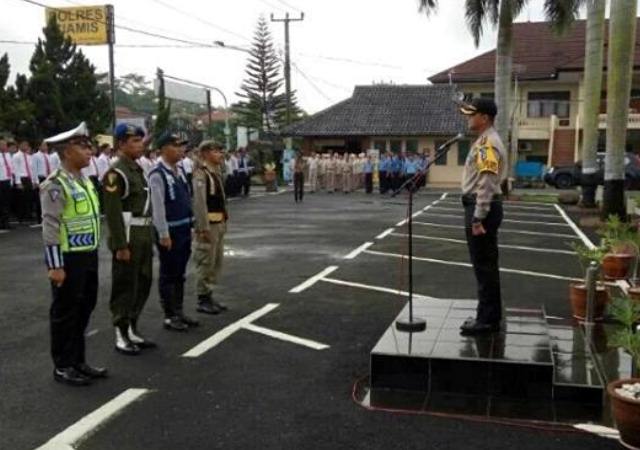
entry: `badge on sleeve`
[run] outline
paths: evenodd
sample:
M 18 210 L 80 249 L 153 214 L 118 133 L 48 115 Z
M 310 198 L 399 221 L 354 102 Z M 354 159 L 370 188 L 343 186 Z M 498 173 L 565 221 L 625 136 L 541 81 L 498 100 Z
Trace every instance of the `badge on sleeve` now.
M 107 185 L 105 186 L 105 190 L 110 193 L 113 193 L 117 191 L 118 187 L 117 183 L 118 175 L 114 172 L 110 172 L 107 176 Z
M 499 171 L 499 158 L 498 153 L 494 147 L 492 146 L 490 142 L 486 141 L 482 146 L 478 148 L 476 158 L 476 164 L 478 172 L 489 172 L 497 175 Z
M 60 189 L 56 188 L 51 188 L 48 193 L 51 201 L 55 203 L 60 197 L 61 196 L 61 192 Z

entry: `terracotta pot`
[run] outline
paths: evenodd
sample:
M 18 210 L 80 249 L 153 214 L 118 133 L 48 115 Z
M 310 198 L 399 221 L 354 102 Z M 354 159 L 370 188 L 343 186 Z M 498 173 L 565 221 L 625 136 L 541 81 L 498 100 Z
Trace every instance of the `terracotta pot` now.
M 615 390 L 625 384 L 629 384 L 640 383 L 640 378 L 632 378 L 619 380 L 609 383 L 607 387 L 607 391 L 611 400 L 612 409 L 617 428 L 620 433 L 620 442 L 626 447 L 630 449 L 640 450 L 640 400 L 635 400 L 624 397 L 616 393 Z
M 274 181 L 276 176 L 276 172 L 274 171 L 265 171 L 264 174 L 264 181 L 266 182 L 270 182 Z
M 579 320 L 585 320 L 586 316 L 587 300 L 587 292 L 585 284 L 573 283 L 570 286 L 570 300 L 572 308 L 573 317 Z M 594 308 L 594 320 L 602 320 L 606 305 L 609 299 L 608 294 L 604 286 L 597 284 Z
M 605 278 L 610 279 L 623 279 L 627 277 L 635 256 L 631 254 L 621 253 L 617 254 L 611 253 L 604 256 L 602 264 L 602 267 Z

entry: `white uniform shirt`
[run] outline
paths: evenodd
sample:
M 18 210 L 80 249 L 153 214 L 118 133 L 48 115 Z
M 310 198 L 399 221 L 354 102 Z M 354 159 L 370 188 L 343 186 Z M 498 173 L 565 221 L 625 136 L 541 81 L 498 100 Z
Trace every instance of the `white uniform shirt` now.
M 233 154 L 227 161 L 226 163 L 229 170 L 229 172 L 228 173 L 232 175 L 233 174 L 238 170 L 238 159 Z
M 54 151 L 50 156 L 51 169 L 53 171 L 57 170 L 60 166 L 60 159 L 58 153 Z
M 308 166 L 309 172 L 317 172 L 318 169 L 319 159 L 315 157 L 312 157 L 308 159 Z
M 108 170 L 110 166 L 110 157 L 104 153 L 102 153 L 97 159 L 98 176 L 101 180 L 102 179 L 104 175 Z
M 98 168 L 97 159 L 95 156 L 91 156 L 90 160 L 89 165 L 81 170 L 83 176 L 88 177 L 97 177 L 99 176 L 99 172 Z
M 143 155 L 135 161 L 139 164 L 138 165 L 143 169 L 144 176 L 148 176 L 149 172 L 154 168 L 155 164 L 152 160 Z
M 8 152 L 0 152 L 0 181 L 10 181 L 11 184 L 13 184 L 13 171 L 14 173 L 12 162 L 12 155 Z
M 14 181 L 17 186 L 22 186 L 21 178 L 30 178 L 33 184 L 38 184 L 38 180 L 34 169 L 33 163 L 32 156 L 28 154 L 21 151 L 17 151 L 13 156 L 12 161 L 13 169 Z
M 38 178 L 46 178 L 52 173 L 54 169 L 51 163 L 51 154 L 45 153 L 39 151 L 32 156 L 33 167 L 35 171 Z
M 194 165 L 193 161 L 189 157 L 185 157 L 177 164 L 181 165 L 186 174 L 192 174 Z

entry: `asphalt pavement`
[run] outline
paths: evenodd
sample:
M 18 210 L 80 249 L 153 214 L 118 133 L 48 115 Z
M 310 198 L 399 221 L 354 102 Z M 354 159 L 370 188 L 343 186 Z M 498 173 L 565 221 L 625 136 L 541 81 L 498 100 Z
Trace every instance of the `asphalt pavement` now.
M 406 302 L 406 197 L 389 198 L 374 194 L 307 194 L 303 203 L 295 204 L 291 192 L 232 201 L 224 272 L 215 296 L 231 308 L 217 317 L 198 315 L 202 326 L 181 335 L 163 330 L 156 283 L 140 323 L 142 331 L 160 345 L 136 358 L 115 353 L 108 304 L 110 285 L 110 256 L 105 247 L 100 250 L 100 297 L 88 331 L 88 361 L 109 368 L 111 377 L 86 388 L 71 388 L 52 381 L 47 317 L 50 300 L 38 228 L 22 227 L 0 235 L 0 361 L 0 449 L 121 449 L 424 449 L 619 449 L 617 442 L 582 433 L 561 433 L 460 419 L 365 410 L 351 398 L 354 383 L 369 373 L 369 352 Z M 507 307 L 543 306 L 549 316 L 569 317 L 568 283 L 582 272 L 568 244 L 581 239 L 554 205 L 508 204 L 500 238 L 503 294 Z M 418 194 L 415 207 L 415 294 L 434 298 L 474 299 L 475 285 L 464 240 L 458 192 L 429 191 Z M 185 310 L 195 316 L 195 277 L 190 265 Z

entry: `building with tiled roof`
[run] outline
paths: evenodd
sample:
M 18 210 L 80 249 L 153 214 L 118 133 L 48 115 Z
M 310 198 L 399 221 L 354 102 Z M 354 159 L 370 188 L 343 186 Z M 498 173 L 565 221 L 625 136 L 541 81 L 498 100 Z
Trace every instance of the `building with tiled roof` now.
M 514 23 L 513 71 L 514 75 L 511 117 L 512 138 L 517 145 L 520 160 L 538 161 L 555 165 L 571 164 L 580 157 L 581 140 L 586 21 L 576 22 L 566 34 L 558 35 L 551 30 L 548 23 L 541 22 Z M 492 50 L 431 76 L 428 80 L 437 85 L 455 84 L 467 97 L 478 96 L 493 96 L 496 51 Z M 628 151 L 640 152 L 640 27 L 638 27 L 636 43 L 634 77 L 629 120 Z M 605 32 L 605 55 L 603 63 L 605 74 L 602 96 L 603 100 L 599 124 L 600 131 L 600 150 L 604 150 L 606 121 L 606 77 L 608 32 Z

